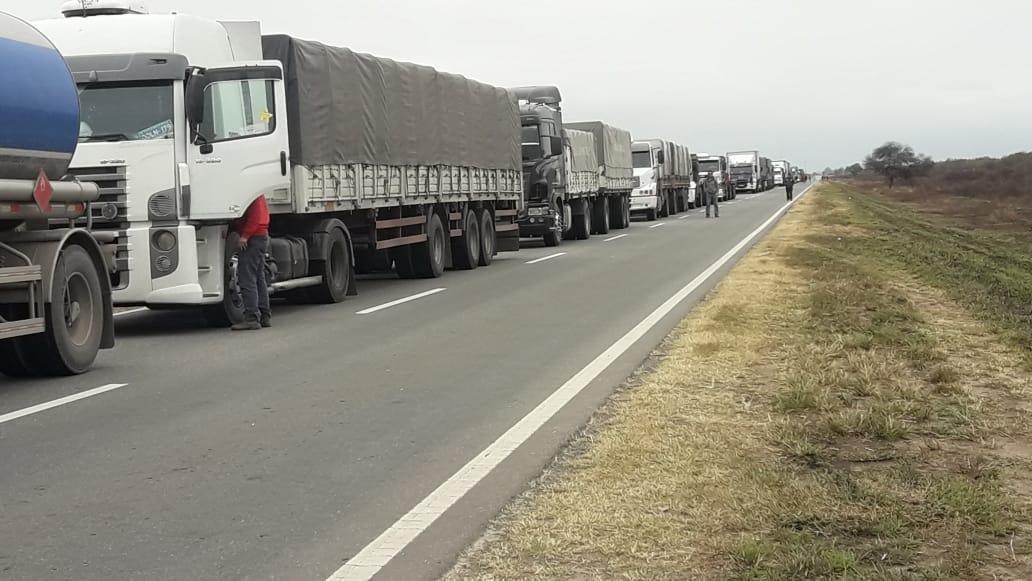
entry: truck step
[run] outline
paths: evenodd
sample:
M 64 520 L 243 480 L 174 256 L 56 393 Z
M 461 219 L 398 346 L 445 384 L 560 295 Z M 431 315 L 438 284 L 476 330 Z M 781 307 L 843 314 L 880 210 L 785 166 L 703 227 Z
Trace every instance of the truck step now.
M 11 267 L 0 268 L 0 286 L 10 284 L 15 284 L 38 281 L 42 281 L 42 273 L 41 266 L 37 265 L 29 265 L 31 266 Z
M 0 339 L 4 339 L 45 332 L 45 318 L 34 318 L 0 323 Z

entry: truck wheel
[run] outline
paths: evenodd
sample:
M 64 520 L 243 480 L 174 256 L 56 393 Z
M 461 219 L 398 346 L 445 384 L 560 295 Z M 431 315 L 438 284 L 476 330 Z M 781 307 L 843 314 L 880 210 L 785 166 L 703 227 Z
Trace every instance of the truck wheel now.
M 394 269 L 398 276 L 405 279 L 416 278 L 416 270 L 413 265 L 412 252 L 411 246 L 402 246 L 390 250 L 390 254 L 394 265 Z
M 239 241 L 239 235 L 231 231 L 226 237 L 225 244 L 224 287 L 222 300 L 220 303 L 204 306 L 203 315 L 211 327 L 227 327 L 240 322 L 244 320 L 244 306 L 237 282 L 236 263 L 235 256 Z
M 427 233 L 428 241 L 413 246 L 411 252 L 413 263 L 417 276 L 421 278 L 438 278 L 443 274 L 446 258 L 446 234 L 440 217 L 436 213 L 431 215 L 428 221 Z
M 494 218 L 494 214 L 488 209 L 482 209 L 479 213 L 480 235 L 480 243 L 479 266 L 488 266 L 493 262 L 493 258 L 496 252 L 496 245 L 497 241 Z
M 657 218 L 657 210 L 653 209 L 649 209 L 646 213 L 646 220 L 652 222 L 650 221 L 655 221 Z
M 624 229 L 628 227 L 628 223 L 624 220 L 629 217 L 629 200 L 625 195 L 611 200 L 609 207 L 610 223 L 612 229 Z
M 50 301 L 45 305 L 46 333 L 23 337 L 18 347 L 28 371 L 46 375 L 76 375 L 88 371 L 94 363 L 102 340 L 104 321 L 104 310 L 102 289 L 95 265 L 85 249 L 77 245 L 70 245 L 61 251 L 55 270 Z
M 586 198 L 581 201 L 581 213 L 573 217 L 573 229 L 575 239 L 580 240 L 586 240 L 590 238 L 592 231 L 592 205 Z
M 562 234 L 554 231 L 547 231 L 543 236 L 543 240 L 546 247 L 556 247 L 560 245 L 564 237 Z
M 337 303 L 345 300 L 350 284 L 353 270 L 350 250 L 344 232 L 338 228 L 333 228 L 330 234 L 325 257 L 320 260 L 313 260 L 310 265 L 311 275 L 320 275 L 324 278 L 321 284 L 304 289 L 306 297 L 315 303 L 330 304 Z
M 465 215 L 463 225 L 464 232 L 461 236 L 451 239 L 453 262 L 456 267 L 461 269 L 470 270 L 477 268 L 480 264 L 481 244 L 481 238 L 480 225 L 476 215 L 472 210 L 468 210 Z
M 604 235 L 609 233 L 610 229 L 610 221 L 609 198 L 604 197 L 596 200 L 592 205 L 592 222 L 594 229 L 594 234 Z

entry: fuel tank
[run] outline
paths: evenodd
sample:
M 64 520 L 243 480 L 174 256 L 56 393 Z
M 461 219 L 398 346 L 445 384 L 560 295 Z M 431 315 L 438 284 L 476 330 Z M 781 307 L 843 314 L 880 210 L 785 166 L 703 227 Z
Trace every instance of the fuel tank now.
M 30 24 L 4 12 L 0 12 L 0 179 L 35 179 L 42 168 L 51 180 L 57 180 L 65 175 L 77 145 L 79 130 L 79 101 L 75 82 L 61 55 L 50 41 Z

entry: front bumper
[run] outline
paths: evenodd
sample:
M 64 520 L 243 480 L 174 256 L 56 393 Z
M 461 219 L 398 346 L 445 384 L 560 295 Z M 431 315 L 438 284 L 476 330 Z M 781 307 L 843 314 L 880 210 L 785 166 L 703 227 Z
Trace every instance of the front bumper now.
M 529 209 L 528 212 L 521 213 L 517 220 L 521 237 L 537 237 L 542 236 L 548 232 L 553 231 L 558 229 L 558 217 L 554 212 L 550 211 L 546 214 L 540 215 L 529 215 Z
M 644 212 L 657 209 L 659 205 L 657 196 L 653 195 L 641 196 L 636 196 L 632 195 L 630 198 L 630 212 Z

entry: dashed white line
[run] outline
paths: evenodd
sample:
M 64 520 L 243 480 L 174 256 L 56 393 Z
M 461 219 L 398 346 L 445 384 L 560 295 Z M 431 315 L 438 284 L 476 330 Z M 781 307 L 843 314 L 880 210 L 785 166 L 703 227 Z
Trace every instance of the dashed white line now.
M 692 214 L 688 214 L 679 218 L 679 220 L 684 220 L 689 218 L 693 216 L 694 214 L 693 212 Z
M 651 229 L 657 228 L 665 225 L 665 222 L 661 222 L 650 226 L 648 227 Z
M 373 313 L 416 300 L 436 294 L 445 291 L 447 288 L 437 288 L 402 298 L 355 312 L 359 315 L 364 315 Z
M 560 252 L 540 258 L 532 260 L 526 262 L 526 264 L 535 264 L 563 256 L 567 254 L 566 252 Z
M 129 384 L 109 384 L 103 386 L 26 408 L 5 414 L 0 416 L 0 424 L 6 423 L 21 418 L 35 414 L 107 392 L 127 386 Z
M 114 317 L 124 316 L 150 310 L 146 307 L 139 307 L 141 308 L 136 308 L 124 311 L 114 313 Z
M 782 215 L 795 202 L 788 202 L 763 223 L 662 304 L 554 392 L 545 400 L 471 460 L 330 576 L 328 581 L 349 581 L 368 580 L 377 574 L 397 555 L 509 456 L 634 344 Z M 805 189 L 795 200 L 802 198 Z
M 627 234 L 621 234 L 602 240 L 605 242 L 609 242 L 623 238 L 629 235 Z

